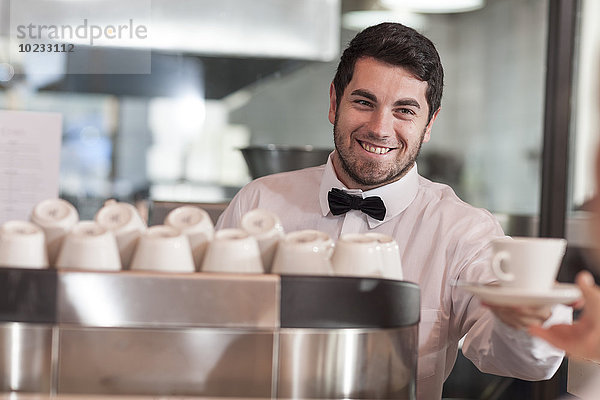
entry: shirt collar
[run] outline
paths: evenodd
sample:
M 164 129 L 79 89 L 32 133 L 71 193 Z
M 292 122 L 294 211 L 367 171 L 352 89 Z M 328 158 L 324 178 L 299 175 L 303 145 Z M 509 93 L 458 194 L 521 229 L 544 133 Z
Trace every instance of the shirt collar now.
M 416 164 L 410 169 L 406 175 L 399 180 L 367 191 L 358 190 L 349 190 L 337 177 L 332 162 L 332 153 L 329 157 L 325 167 L 319 191 L 319 198 L 321 209 L 323 216 L 330 214 L 328 199 L 328 192 L 333 188 L 337 188 L 345 190 L 352 194 L 359 195 L 365 198 L 369 196 L 379 196 L 383 201 L 386 207 L 386 215 L 383 221 L 379 221 L 365 214 L 370 228 L 374 228 L 398 215 L 409 206 L 416 196 L 418 189 L 418 173 Z

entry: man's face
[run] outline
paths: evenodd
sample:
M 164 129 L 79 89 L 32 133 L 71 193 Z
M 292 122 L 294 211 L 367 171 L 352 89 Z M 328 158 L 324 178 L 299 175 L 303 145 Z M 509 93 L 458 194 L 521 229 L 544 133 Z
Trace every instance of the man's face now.
M 330 99 L 329 120 L 334 126 L 334 140 L 336 151 L 333 156 L 333 164 L 339 179 L 349 188 L 358 188 L 366 190 L 396 181 L 406 174 L 414 164 L 422 143 L 429 141 L 432 124 L 437 116 L 437 111 L 428 123 L 428 104 L 426 98 L 427 83 L 418 79 L 402 67 L 394 66 L 369 58 L 362 58 L 356 62 L 353 76 L 337 106 L 334 86 L 330 86 Z

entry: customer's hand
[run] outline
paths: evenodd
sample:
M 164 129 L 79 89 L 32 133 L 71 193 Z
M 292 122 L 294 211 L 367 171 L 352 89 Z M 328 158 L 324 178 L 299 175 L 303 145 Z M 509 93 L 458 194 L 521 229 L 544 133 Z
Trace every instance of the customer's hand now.
M 525 329 L 531 326 L 541 326 L 552 314 L 551 308 L 548 306 L 502 306 L 483 303 L 483 305 L 489 308 L 495 315 L 498 318 L 507 325 L 517 329 Z
M 538 326 L 532 326 L 528 329 L 531 334 L 539 337 L 547 341 L 554 346 L 566 351 L 568 355 L 598 361 L 600 362 L 600 288 L 595 285 L 593 276 L 588 271 L 582 271 L 576 276 L 576 281 L 583 295 L 584 302 L 584 309 L 579 319 L 571 325 L 564 324 L 560 324 L 545 328 Z

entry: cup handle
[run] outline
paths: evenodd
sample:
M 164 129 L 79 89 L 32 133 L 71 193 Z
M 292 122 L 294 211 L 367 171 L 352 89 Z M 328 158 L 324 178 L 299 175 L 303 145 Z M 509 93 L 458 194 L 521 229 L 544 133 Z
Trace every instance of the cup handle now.
M 514 274 L 505 272 L 502 269 L 501 265 L 503 261 L 510 261 L 510 254 L 505 251 L 500 251 L 494 255 L 491 265 L 494 273 L 500 280 L 505 281 L 513 281 L 515 278 Z

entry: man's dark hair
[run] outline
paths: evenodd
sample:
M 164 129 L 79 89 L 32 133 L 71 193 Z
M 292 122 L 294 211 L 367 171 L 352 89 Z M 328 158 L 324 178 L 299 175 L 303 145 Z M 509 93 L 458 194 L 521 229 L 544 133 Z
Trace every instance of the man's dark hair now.
M 439 55 L 434 45 L 430 40 L 413 29 L 398 23 L 383 23 L 367 28 L 357 34 L 344 51 L 342 55 L 333 81 L 336 94 L 336 101 L 338 106 L 344 91 L 352 78 L 356 61 L 361 58 L 370 57 L 389 64 L 405 68 L 419 79 L 428 83 L 426 96 L 429 107 L 428 121 L 440 107 L 443 88 L 443 69 Z

